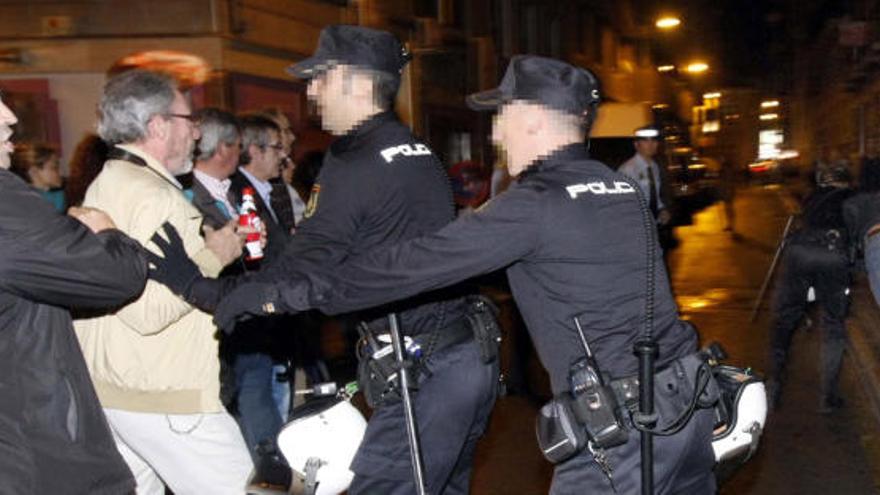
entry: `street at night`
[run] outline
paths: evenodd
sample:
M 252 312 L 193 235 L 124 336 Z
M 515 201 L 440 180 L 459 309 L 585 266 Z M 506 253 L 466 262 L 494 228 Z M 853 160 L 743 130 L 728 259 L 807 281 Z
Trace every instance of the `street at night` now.
M 757 455 L 719 487 L 721 495 L 757 494 L 855 495 L 877 493 L 880 470 L 880 425 L 851 353 L 845 361 L 842 378 L 847 407 L 832 415 L 819 414 L 818 376 L 819 328 L 802 329 L 795 339 L 789 383 L 780 409 L 771 413 Z M 683 317 L 697 325 L 702 343 L 722 342 L 733 363 L 753 367 L 760 372 L 766 369 L 772 294 L 772 284 L 754 323 L 749 321 L 757 295 L 793 205 L 789 189 L 780 185 L 740 187 L 736 199 L 736 234 L 724 231 L 726 221 L 721 203 L 716 203 L 694 215 L 693 224 L 676 228 L 680 244 L 669 257 L 673 288 Z M 481 442 L 472 492 L 479 494 L 546 494 L 553 470 L 540 454 L 534 440 L 535 403 L 516 395 L 502 398 L 496 406 L 488 436 Z M 853 313 L 877 311 L 865 306 L 871 299 L 854 299 Z M 848 323 L 850 327 L 864 324 L 853 316 Z M 864 278 L 856 291 L 867 292 Z
M 22 495 L 797 495 L 880 495 L 880 0 L 0 0 L 0 495 Z

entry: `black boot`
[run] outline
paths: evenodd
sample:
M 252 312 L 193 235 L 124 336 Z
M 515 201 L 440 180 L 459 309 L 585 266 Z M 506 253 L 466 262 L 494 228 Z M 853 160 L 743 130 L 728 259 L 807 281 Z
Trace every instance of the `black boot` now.
M 771 348 L 770 358 L 771 364 L 770 376 L 765 385 L 767 394 L 768 408 L 771 410 L 778 409 L 783 391 L 786 362 L 787 355 L 786 351 L 776 348 Z
M 252 485 L 288 491 L 292 480 L 292 471 L 278 449 L 275 446 L 273 442 L 263 441 L 257 447 L 257 459 L 255 463 L 255 473 L 251 481 Z
M 846 345 L 845 339 L 830 339 L 823 342 L 821 350 L 821 398 L 819 410 L 824 414 L 830 413 L 842 407 L 844 402 L 839 391 L 839 374 Z

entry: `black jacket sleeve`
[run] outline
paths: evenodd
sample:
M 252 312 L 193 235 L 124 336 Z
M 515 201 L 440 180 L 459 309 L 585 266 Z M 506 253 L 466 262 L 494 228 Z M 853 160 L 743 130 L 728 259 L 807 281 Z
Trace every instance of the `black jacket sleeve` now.
M 0 289 L 36 302 L 71 308 L 101 308 L 117 306 L 137 296 L 145 285 L 147 269 L 146 262 L 137 243 L 120 232 L 113 230 L 95 234 L 77 220 L 55 212 L 51 205 L 21 182 L 5 173 L 0 178 L 0 189 L 4 193 L 0 203 L 0 221 L 3 226 L 3 233 L 0 237 Z
M 302 278 L 278 282 L 278 291 L 284 305 L 295 310 L 313 307 L 329 314 L 336 314 L 374 306 L 401 299 L 426 291 L 445 287 L 469 278 L 499 269 L 527 256 L 536 250 L 543 216 L 535 191 L 524 189 L 510 190 L 475 212 L 466 214 L 435 233 L 352 258 L 336 269 L 305 273 Z

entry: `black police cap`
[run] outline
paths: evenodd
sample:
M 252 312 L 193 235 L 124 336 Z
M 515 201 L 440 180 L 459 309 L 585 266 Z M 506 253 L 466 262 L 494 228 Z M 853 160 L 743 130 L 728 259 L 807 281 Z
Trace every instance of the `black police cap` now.
M 403 68 L 409 60 L 409 54 L 399 40 L 392 33 L 359 26 L 345 25 L 331 25 L 321 31 L 316 51 L 312 56 L 288 67 L 286 71 L 296 77 L 306 79 L 312 78 L 336 64 L 345 64 L 386 73 L 399 78 Z
M 537 56 L 519 55 L 512 58 L 499 86 L 494 89 L 472 94 L 467 99 L 468 106 L 474 110 L 490 110 L 513 100 L 533 101 L 563 112 L 580 116 L 585 115 L 588 109 L 599 102 L 600 98 L 598 81 L 594 75 L 587 70 L 558 60 Z

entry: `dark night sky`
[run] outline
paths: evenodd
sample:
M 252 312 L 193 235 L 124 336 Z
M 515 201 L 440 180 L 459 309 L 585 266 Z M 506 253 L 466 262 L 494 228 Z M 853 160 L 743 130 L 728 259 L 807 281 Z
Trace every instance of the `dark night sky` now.
M 710 25 L 717 26 L 717 48 L 720 59 L 719 82 L 729 85 L 763 86 L 767 89 L 784 91 L 795 46 L 807 42 L 819 33 L 827 20 L 840 17 L 850 9 L 850 0 L 693 0 L 692 5 L 697 11 L 696 15 Z

